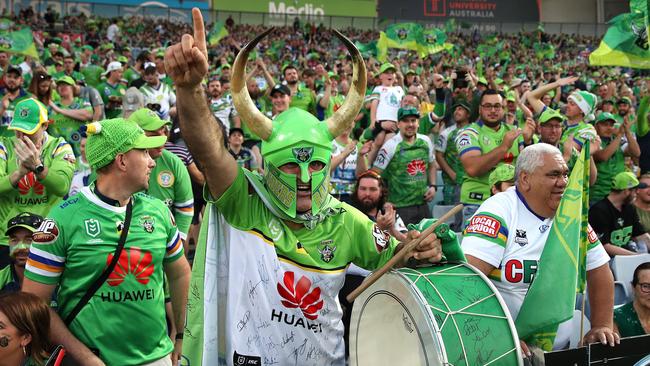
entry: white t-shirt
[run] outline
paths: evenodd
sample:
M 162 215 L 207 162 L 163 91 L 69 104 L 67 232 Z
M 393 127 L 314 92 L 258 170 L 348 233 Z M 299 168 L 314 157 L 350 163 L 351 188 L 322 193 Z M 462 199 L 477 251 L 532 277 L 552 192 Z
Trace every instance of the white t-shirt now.
M 496 194 L 483 202 L 470 221 L 465 233 L 462 243 L 464 253 L 480 259 L 496 268 L 488 275 L 503 298 L 513 318 L 516 319 L 531 282 L 537 270 L 537 266 L 553 223 L 553 218 L 542 218 L 531 211 L 523 198 L 513 186 L 504 192 Z M 589 225 L 589 244 L 586 267 L 587 271 L 592 270 L 608 263 L 610 258 Z M 556 346 L 567 342 L 571 330 L 566 328 L 568 321 L 561 325 L 555 341 Z M 553 294 L 549 294 L 549 301 L 553 299 Z
M 401 101 L 404 96 L 404 91 L 402 87 L 396 86 L 391 87 L 383 86 L 376 86 L 371 94 L 379 96 L 379 102 L 377 106 L 376 121 L 381 121 L 386 120 L 393 121 L 397 121 L 397 113 L 400 107 Z

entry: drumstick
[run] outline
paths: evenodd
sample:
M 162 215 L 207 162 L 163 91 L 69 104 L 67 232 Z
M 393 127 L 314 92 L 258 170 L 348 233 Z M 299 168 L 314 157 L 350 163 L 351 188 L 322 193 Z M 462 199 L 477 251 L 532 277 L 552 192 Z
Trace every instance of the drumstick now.
M 458 213 L 463 209 L 463 204 L 458 204 L 438 219 L 439 220 L 423 231 L 419 237 L 410 241 L 383 266 L 379 269 L 370 275 L 354 290 L 346 297 L 347 301 L 351 302 L 375 282 L 395 265 L 404 259 L 409 252 L 419 245 L 422 240 L 428 236 L 441 224 Z

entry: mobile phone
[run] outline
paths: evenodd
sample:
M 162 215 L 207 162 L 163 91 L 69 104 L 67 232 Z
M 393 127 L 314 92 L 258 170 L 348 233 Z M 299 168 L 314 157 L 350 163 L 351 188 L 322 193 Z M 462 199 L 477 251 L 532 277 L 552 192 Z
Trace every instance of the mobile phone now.
M 466 88 L 468 85 L 468 83 L 466 79 L 467 73 L 467 71 L 463 70 L 457 70 L 456 73 L 457 76 L 453 83 L 454 89 L 462 88 Z

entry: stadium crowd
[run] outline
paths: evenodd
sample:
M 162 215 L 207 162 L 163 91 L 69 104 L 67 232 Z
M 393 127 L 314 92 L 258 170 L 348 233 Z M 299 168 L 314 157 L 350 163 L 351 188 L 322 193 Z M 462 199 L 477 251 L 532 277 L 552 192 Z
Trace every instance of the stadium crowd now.
M 29 25 L 35 33 L 40 58 L 0 51 L 0 293 L 15 293 L 22 288 L 39 296 L 64 315 L 51 317 L 53 343 L 86 344 L 72 355 L 82 364 L 101 364 L 95 350 L 106 364 L 166 365 L 169 352 L 178 358 L 183 341 L 184 311 L 193 256 L 206 203 L 220 196 L 204 160 L 194 160 L 192 144 L 185 144 L 178 77 L 167 69 L 166 49 L 194 30 L 190 24 L 136 17 L 113 19 L 80 15 L 64 17 L 25 9 L 9 23 L 12 30 Z M 495 270 L 503 287 L 528 288 L 531 278 L 507 280 L 506 258 L 513 258 L 511 243 L 534 241 L 532 231 L 493 236 L 486 245 L 491 222 L 505 228 L 515 224 L 517 207 L 508 208 L 513 201 L 525 204 L 519 220 L 552 219 L 570 172 L 585 145 L 590 148 L 590 239 L 589 260 L 590 286 L 611 292 L 592 297 L 592 330 L 585 339 L 612 344 L 621 337 L 650 333 L 650 269 L 647 262 L 633 269 L 633 292 L 612 315 L 614 287 L 607 263 L 614 257 L 647 253 L 650 240 L 650 78 L 646 70 L 589 66 L 588 55 L 598 46 L 599 38 L 566 34 L 552 35 L 539 30 L 512 34 L 483 34 L 479 31 L 459 30 L 446 34 L 454 49 L 420 58 L 414 51 L 390 50 L 385 63 L 365 52 L 367 91 L 353 125 L 336 135 L 331 144 L 329 193 L 340 201 L 351 204 L 399 242 L 409 239 L 407 226 L 432 217 L 436 206 L 443 211 L 461 202 L 465 209 L 449 225 L 460 237 L 469 262 L 494 279 Z M 296 21 L 292 26 L 275 28 L 248 57 L 244 85 L 255 107 L 270 119 L 301 109 L 321 121 L 332 118 L 344 104 L 353 83 L 354 62 L 345 45 L 323 26 Z M 215 119 L 201 122 L 217 126 L 221 143 L 241 168 L 264 175 L 269 162 L 263 158 L 262 139 L 236 107 L 231 90 L 235 57 L 246 43 L 268 29 L 259 25 L 234 24 L 231 18 L 225 24 L 228 34 L 207 48 L 208 74 L 201 84 L 202 96 Z M 115 244 L 131 220 L 121 218 L 134 212 L 135 239 L 143 242 L 122 252 L 106 282 L 117 287 L 129 273 L 137 273 L 137 281 L 150 287 L 145 292 L 97 293 L 103 302 L 94 305 L 93 314 L 75 309 L 98 269 L 113 261 Z M 115 303 L 127 303 L 127 297 L 163 298 L 162 307 L 150 312 L 150 318 L 131 323 L 124 331 L 93 339 L 93 326 L 85 324 L 117 310 Z M 37 330 L 0 329 L 0 352 L 17 365 L 27 361 L 42 365 L 48 344 Z M 97 243 L 108 246 L 108 259 L 94 259 L 77 241 L 82 230 Z M 379 38 L 378 31 L 345 29 L 340 32 L 362 45 Z M 355 287 L 372 268 L 350 267 L 343 294 Z M 157 233 L 167 249 L 140 258 L 150 233 Z M 0 323 L 16 322 L 18 314 L 6 321 L 9 301 L 35 302 L 32 298 L 0 297 Z M 552 57 L 539 56 L 533 46 L 537 41 L 555 46 Z M 130 352 L 110 344 L 117 335 L 130 345 Z M 85 220 L 83 228 L 66 227 L 77 214 Z M 60 223 L 57 233 L 47 232 L 52 216 Z M 129 310 L 112 325 L 139 313 Z M 351 306 L 341 297 L 347 322 Z M 138 333 L 146 325 L 150 338 Z M 145 157 L 130 151 L 147 151 Z M 76 204 L 74 212 L 63 207 Z

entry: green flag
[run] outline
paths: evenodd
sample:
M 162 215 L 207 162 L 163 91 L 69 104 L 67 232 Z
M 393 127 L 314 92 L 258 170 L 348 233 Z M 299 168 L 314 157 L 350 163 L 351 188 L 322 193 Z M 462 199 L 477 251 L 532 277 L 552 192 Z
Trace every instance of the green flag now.
M 588 212 L 589 141 L 583 146 L 581 155 L 574 167 L 556 213 L 547 239 L 538 264 L 538 269 L 525 297 L 515 323 L 519 338 L 530 344 L 536 345 L 546 351 L 551 351 L 559 324 L 572 317 L 575 305 L 576 293 L 584 290 L 586 271 L 586 264 Z
M 590 54 L 589 60 L 591 65 L 601 65 L 620 66 L 636 68 L 650 68 L 649 13 L 648 0 L 631 0 L 630 5 L 631 13 L 621 14 L 609 21 L 610 26 L 605 35 L 598 48 Z
M 450 51 L 454 46 L 450 43 L 445 42 L 447 37 L 444 31 L 440 29 L 434 28 L 423 30 L 422 35 L 422 40 L 419 46 L 419 52 L 421 59 L 428 55 L 437 53 L 443 51 Z
M 387 27 L 385 32 L 380 32 L 380 36 L 377 45 L 378 57 L 379 61 L 384 62 L 386 61 L 387 49 L 390 48 L 406 49 L 418 51 L 419 47 L 422 42 L 422 26 L 415 23 L 398 23 L 396 24 L 392 24 Z
M 377 46 L 378 40 L 374 40 L 365 44 L 356 40 L 355 45 L 364 58 L 375 57 L 377 56 Z
M 456 31 L 457 27 L 456 21 L 455 18 L 450 18 L 445 22 L 444 31 L 447 33 L 451 33 Z
M 0 31 L 0 50 L 2 50 L 11 53 L 19 54 L 32 57 L 39 60 L 39 55 L 34 42 L 31 28 L 27 27 L 18 31 L 12 32 Z
M 539 59 L 551 59 L 555 58 L 555 48 L 552 44 L 548 43 L 535 43 L 533 46 L 535 53 L 536 57 Z
M 219 21 L 215 22 L 211 30 L 208 35 L 208 42 L 209 46 L 214 46 L 223 38 L 229 34 L 228 30 L 225 27 L 224 23 Z

